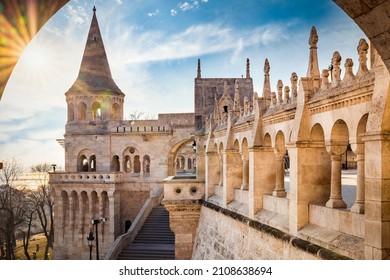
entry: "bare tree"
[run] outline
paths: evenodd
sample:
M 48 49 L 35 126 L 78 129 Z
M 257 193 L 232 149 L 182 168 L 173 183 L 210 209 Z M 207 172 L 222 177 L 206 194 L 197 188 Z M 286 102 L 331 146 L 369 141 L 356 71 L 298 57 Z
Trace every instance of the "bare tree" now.
M 25 216 L 27 209 L 23 189 L 16 185 L 17 180 L 23 172 L 23 169 L 19 163 L 14 159 L 13 160 L 4 162 L 3 167 L 0 171 L 0 181 L 3 185 L 0 185 L 0 237 L 2 238 L 1 242 L 5 244 L 3 251 L 5 251 L 5 259 L 15 259 L 15 255 L 14 253 L 16 246 L 16 233 L 17 229 L 23 226 Z
M 144 114 L 144 112 L 139 112 L 136 110 L 135 110 L 131 112 L 128 117 L 129 120 L 139 120 Z
M 54 235 L 54 201 L 51 195 L 51 188 L 48 182 L 48 173 L 51 169 L 51 164 L 47 163 L 41 163 L 35 165 L 31 167 L 31 171 L 38 186 L 38 189 L 32 194 L 32 198 L 34 202 L 36 212 L 43 232 L 47 241 L 44 256 L 45 259 L 48 259 L 48 253 L 50 248 L 53 249 Z

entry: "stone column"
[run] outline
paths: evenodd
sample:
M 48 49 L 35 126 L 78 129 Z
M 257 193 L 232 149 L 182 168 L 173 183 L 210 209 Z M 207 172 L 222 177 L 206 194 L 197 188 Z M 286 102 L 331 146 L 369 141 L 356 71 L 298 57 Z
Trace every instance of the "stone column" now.
M 284 160 L 284 154 L 278 152 L 277 154 L 276 152 L 276 183 L 275 188 L 272 195 L 278 197 L 286 197 L 287 194 L 284 187 L 284 163 L 283 158 Z
M 219 186 L 223 186 L 223 176 L 224 178 L 223 173 L 223 157 L 222 152 L 220 152 L 219 157 L 219 163 L 220 175 Z
M 206 175 L 205 182 L 205 199 L 207 199 L 215 193 L 215 187 L 219 182 L 219 176 L 220 176 L 218 171 L 220 171 L 219 164 L 219 157 L 217 153 L 212 151 L 206 153 L 206 164 L 205 171 Z
M 362 137 L 365 144 L 365 163 L 368 168 L 365 169 L 365 255 L 365 259 L 374 260 L 384 260 L 390 258 L 390 187 L 390 133 L 382 132 L 366 134 Z
M 170 229 L 174 232 L 175 236 L 175 260 L 190 260 L 192 257 L 193 246 L 201 208 L 197 201 L 189 201 L 186 203 L 181 203 L 169 202 L 164 205 L 169 212 L 170 222 Z
M 249 153 L 249 195 L 249 215 L 252 219 L 256 213 L 263 208 L 263 195 L 266 194 L 270 195 L 273 192 L 275 184 L 275 157 L 272 148 L 255 147 L 248 149 Z
M 343 201 L 341 191 L 341 155 L 332 155 L 331 158 L 331 193 L 330 198 L 326 204 L 326 207 L 333 208 L 346 208 L 347 206 L 345 202 Z
M 205 159 L 205 151 L 203 147 L 203 145 L 197 145 L 196 148 L 196 160 L 197 164 L 196 171 L 196 175 L 198 180 L 205 180 L 205 164 L 206 166 Z M 198 140 L 197 143 L 201 143 L 202 142 Z M 188 164 L 188 161 L 187 162 Z
M 246 190 L 248 190 L 249 182 L 249 160 L 247 156 L 243 155 L 242 156 L 243 171 L 242 178 L 242 182 L 241 189 Z
M 356 200 L 354 204 L 351 209 L 351 212 L 362 214 L 364 213 L 365 193 L 365 175 L 364 177 L 365 170 L 365 166 L 364 155 L 357 155 L 357 179 L 356 196 Z
M 188 158 L 184 157 L 184 164 L 183 168 L 185 172 L 188 172 Z
M 70 226 L 71 236 L 71 240 L 74 241 L 75 235 L 75 234 L 77 231 L 77 218 L 79 214 L 76 210 L 77 210 L 77 200 L 78 198 L 76 193 L 75 195 L 72 191 L 71 193 L 70 200 L 71 200 L 70 211 Z
M 234 194 L 234 189 L 240 187 L 242 182 L 242 167 L 240 155 L 239 151 L 231 150 L 227 150 L 222 152 L 223 156 L 223 196 L 222 202 L 224 207 L 229 203 L 234 200 L 235 192 Z
M 78 227 L 79 227 L 77 232 L 79 237 L 81 240 L 81 244 L 84 244 L 86 240 L 85 229 L 85 209 L 86 205 L 84 203 L 83 198 L 81 192 L 78 199 L 79 207 L 79 223 Z M 84 236 L 85 234 L 85 238 Z

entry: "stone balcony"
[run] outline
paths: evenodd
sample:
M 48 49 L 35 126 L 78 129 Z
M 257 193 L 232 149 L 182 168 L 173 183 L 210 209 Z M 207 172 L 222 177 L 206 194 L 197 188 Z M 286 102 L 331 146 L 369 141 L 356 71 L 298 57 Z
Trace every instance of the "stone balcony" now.
M 191 177 L 170 176 L 163 180 L 164 188 L 164 202 L 175 203 L 175 202 L 192 201 L 196 201 L 204 198 L 204 188 L 205 184 L 204 181 Z
M 107 183 L 119 183 L 123 181 L 123 174 L 118 172 L 50 172 L 49 175 L 49 183 Z

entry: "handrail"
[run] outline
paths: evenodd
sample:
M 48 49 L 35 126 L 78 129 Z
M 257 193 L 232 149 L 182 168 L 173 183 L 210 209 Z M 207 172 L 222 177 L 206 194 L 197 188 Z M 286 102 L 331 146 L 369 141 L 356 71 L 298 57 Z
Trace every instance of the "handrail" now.
M 128 244 L 133 242 L 138 233 L 154 207 L 160 205 L 163 198 L 163 188 L 157 190 L 157 192 L 146 200 L 143 206 L 137 215 L 134 221 L 128 231 L 122 235 L 121 235 L 116 239 L 111 247 L 105 255 L 104 260 L 116 260 L 119 255 Z

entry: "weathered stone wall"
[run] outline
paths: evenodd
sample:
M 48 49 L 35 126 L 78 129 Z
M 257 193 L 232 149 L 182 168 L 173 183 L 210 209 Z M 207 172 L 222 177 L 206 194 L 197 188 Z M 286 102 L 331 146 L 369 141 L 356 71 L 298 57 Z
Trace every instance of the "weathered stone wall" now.
M 192 259 L 200 259 L 204 260 L 221 259 L 231 260 L 236 259 L 255 259 L 272 260 L 285 259 L 298 260 L 303 259 L 307 260 L 326 259 L 347 259 L 347 258 L 324 248 L 282 232 L 274 228 L 256 222 L 238 214 L 206 202 L 206 206 L 202 206 L 194 244 Z
M 150 190 L 134 189 L 128 189 L 126 190 L 121 190 L 120 193 L 120 234 L 125 234 L 125 224 L 127 220 L 131 221 L 132 223 L 147 199 L 150 197 Z

